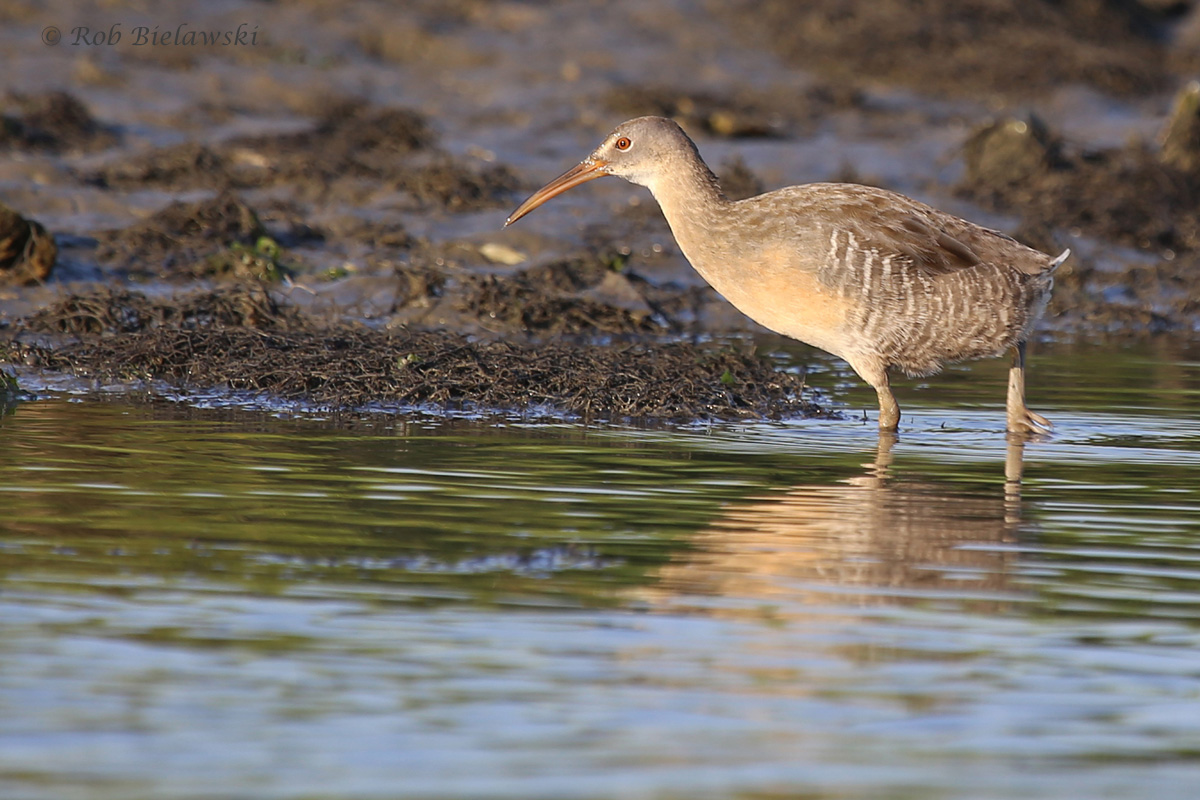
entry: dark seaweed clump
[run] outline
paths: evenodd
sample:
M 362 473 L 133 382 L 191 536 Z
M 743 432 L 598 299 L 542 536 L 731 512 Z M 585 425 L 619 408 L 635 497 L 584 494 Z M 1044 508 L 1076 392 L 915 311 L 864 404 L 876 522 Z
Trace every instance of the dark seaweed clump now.
M 223 193 L 214 198 L 193 203 L 175 202 L 145 220 L 127 228 L 100 234 L 96 256 L 99 261 L 120 266 L 135 274 L 193 278 L 230 271 L 237 266 L 237 259 L 222 258 L 230 247 L 252 254 L 266 231 L 256 212 L 235 194 Z
M 25 218 L 14 210 L 0 203 L 0 285 L 27 285 L 39 283 L 49 277 L 56 262 L 58 251 L 54 238 L 39 222 Z
M 90 293 L 70 295 L 36 312 L 24 321 L 25 327 L 32 331 L 51 333 L 89 334 L 135 333 L 160 328 L 191 330 L 230 327 L 282 330 L 301 325 L 296 309 L 278 304 L 261 285 L 236 284 L 230 287 L 167 299 L 152 299 L 138 292 L 107 288 Z
M 1086 151 L 1064 140 L 1036 118 L 999 120 L 979 127 L 964 144 L 966 171 L 957 193 L 985 207 L 1021 217 L 1019 237 L 1050 253 L 1063 249 L 1066 230 L 1143 251 L 1141 260 L 1117 270 L 1098 267 L 1077 255 L 1060 274 L 1049 312 L 1053 317 L 1072 320 L 1072 327 L 1094 332 L 1115 331 L 1161 332 L 1192 329 L 1200 304 L 1200 194 L 1194 131 L 1183 114 L 1195 118 L 1195 109 L 1182 101 L 1159 146 L 1135 141 L 1118 148 Z
M 296 196 L 327 200 L 334 196 L 358 203 L 365 185 L 384 184 L 407 195 L 414 209 L 440 208 L 450 212 L 504 207 L 522 186 L 514 171 L 502 164 L 479 164 L 452 156 L 437 147 L 437 136 L 424 116 L 410 109 L 372 106 L 357 100 L 336 106 L 314 122 L 312 129 L 291 133 L 241 137 L 217 144 L 190 142 L 137 154 L 114 162 L 80 176 L 86 183 L 107 188 L 129 188 L 148 185 L 173 191 L 202 188 L 221 191 L 293 184 Z
M 16 150 L 38 150 L 55 152 L 99 149 L 113 145 L 117 140 L 115 133 L 97 121 L 82 102 L 72 95 L 61 91 L 32 94 L 9 93 L 4 99 L 4 113 L 0 115 L 0 146 Z
M 824 413 L 802 397 L 804 378 L 777 370 L 765 359 L 725 349 L 712 350 L 685 343 L 612 346 L 547 343 L 477 342 L 460 335 L 438 331 L 376 330 L 341 324 L 322 327 L 258 294 L 243 289 L 216 295 L 199 294 L 171 309 L 134 292 L 71 297 L 25 321 L 26 331 L 68 331 L 80 335 L 62 344 L 28 344 L 19 336 L 0 346 L 0 356 L 101 381 L 157 380 L 185 390 L 223 390 L 261 393 L 329 408 L 354 409 L 374 404 L 524 411 L 546 416 L 578 416 L 591 420 L 672 420 L 768 418 Z
M 493 320 L 500 326 L 543 335 L 593 333 L 624 334 L 663 332 L 663 325 L 654 319 L 654 311 L 635 281 L 626 275 L 615 271 L 598 259 L 581 257 L 522 270 L 510 276 L 490 275 L 468 276 L 458 301 L 459 308 L 480 319 Z
M 1075 229 L 1120 244 L 1152 251 L 1191 251 L 1200 249 L 1200 184 L 1194 175 L 1165 160 L 1158 149 L 1140 141 L 1116 149 L 1086 150 L 1071 147 L 1037 120 L 1009 119 L 984 126 L 973 134 L 965 145 L 966 175 L 958 187 L 959 194 L 991 209 L 1015 213 L 1050 226 Z

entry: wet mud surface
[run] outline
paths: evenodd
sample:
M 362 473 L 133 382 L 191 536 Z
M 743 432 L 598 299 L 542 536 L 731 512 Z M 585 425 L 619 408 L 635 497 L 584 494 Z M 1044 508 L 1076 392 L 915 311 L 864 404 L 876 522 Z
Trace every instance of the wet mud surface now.
M 186 2 L 172 14 L 217 26 L 251 17 L 264 33 L 262 46 L 237 48 L 46 47 L 37 32 L 71 20 L 70 3 L 9 15 L 5 101 L 0 113 L 0 357 L 28 369 L 62 370 L 87 381 L 159 380 L 182 390 L 254 391 L 340 408 L 375 403 L 535 409 L 591 418 L 697 419 L 821 413 L 800 397 L 800 378 L 712 341 L 762 332 L 692 274 L 648 193 L 610 178 L 573 191 L 506 231 L 503 218 L 526 194 L 585 155 L 615 123 L 641 113 L 673 116 L 690 131 L 732 198 L 814 180 L 856 180 L 898 190 L 1006 232 L 1049 253 L 1072 248 L 1041 330 L 1060 337 L 1188 336 L 1200 333 L 1200 114 L 1190 78 L 1200 59 L 1200 13 L 1191 3 L 1120 0 L 921 2 L 696 2 L 667 3 L 411 3 L 398 8 L 355 1 L 335 15 L 316 6 L 233 6 L 220 14 Z
M 1186 4 L 1139 3 L 1134 0 L 888 0 L 846 3 L 836 0 L 796 3 L 783 0 L 722 4 L 731 21 L 743 24 L 748 36 L 767 41 L 789 62 L 844 80 L 881 80 L 929 91 L 960 93 L 991 92 L 1022 96 L 1070 83 L 1083 83 L 1113 94 L 1126 94 L 1159 90 L 1168 85 L 1167 49 L 1162 42 L 1167 24 Z

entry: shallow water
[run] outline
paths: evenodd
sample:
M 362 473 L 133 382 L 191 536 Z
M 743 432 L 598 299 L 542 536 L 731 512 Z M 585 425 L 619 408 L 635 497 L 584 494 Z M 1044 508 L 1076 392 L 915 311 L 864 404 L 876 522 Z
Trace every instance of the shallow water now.
M 1200 778 L 1200 364 L 1188 350 L 1073 348 L 1037 353 L 1030 396 L 1059 426 L 1053 438 L 1010 448 L 1002 435 L 1002 364 L 980 364 L 898 391 L 907 411 L 900 439 L 888 449 L 857 415 L 870 398 L 815 355 L 812 383 L 833 391 L 847 419 L 652 431 L 376 417 L 354 421 L 53 396 L 21 404 L 0 422 L 0 795 L 7 798 L 354 797 L 544 797 L 1131 798 L 1188 796 Z M 1023 454 L 1022 485 L 1004 484 L 1009 475 Z

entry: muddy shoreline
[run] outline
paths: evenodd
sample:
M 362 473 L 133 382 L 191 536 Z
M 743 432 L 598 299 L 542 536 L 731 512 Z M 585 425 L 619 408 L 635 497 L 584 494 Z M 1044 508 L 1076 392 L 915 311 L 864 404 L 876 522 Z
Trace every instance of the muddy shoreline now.
M 341 409 L 382 402 L 502 409 L 536 408 L 583 419 L 745 419 L 829 413 L 804 394 L 803 380 L 763 357 L 710 342 L 762 332 L 692 274 L 647 193 L 624 185 L 582 191 L 513 230 L 500 230 L 505 215 L 526 193 L 579 157 L 615 123 L 643 112 L 671 115 L 689 129 L 732 197 L 811 180 L 857 180 L 896 189 L 1003 230 L 1048 253 L 1073 248 L 1040 331 L 1058 338 L 1196 337 L 1200 328 L 1200 91 L 1188 83 L 1200 61 L 1200 13 L 1189 2 L 956 3 L 619 3 L 606 14 L 585 3 L 464 3 L 418 3 L 396 8 L 353 2 L 335 19 L 317 6 L 243 8 L 210 16 L 215 25 L 252 12 L 265 32 L 263 47 L 228 50 L 46 47 L 36 33 L 65 6 L 27 13 L 13 9 L 0 151 L 0 362 L 97 381 L 159 380 L 181 391 L 255 391 Z M 186 2 L 179 12 L 203 20 L 208 12 Z M 633 35 L 612 20 L 632 13 Z M 1038 63 L 1052 49 L 1053 68 Z

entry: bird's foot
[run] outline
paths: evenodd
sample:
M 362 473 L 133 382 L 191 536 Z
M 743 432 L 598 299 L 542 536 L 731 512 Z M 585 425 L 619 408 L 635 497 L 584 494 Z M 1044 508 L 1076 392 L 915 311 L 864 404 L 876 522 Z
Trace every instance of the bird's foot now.
M 1022 407 L 1014 412 L 1009 411 L 1007 427 L 1009 432 L 1021 434 L 1039 434 L 1053 430 L 1053 424 L 1045 417 L 1025 407 Z

